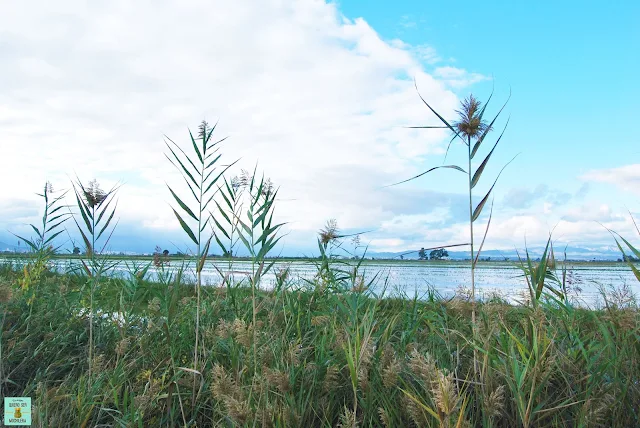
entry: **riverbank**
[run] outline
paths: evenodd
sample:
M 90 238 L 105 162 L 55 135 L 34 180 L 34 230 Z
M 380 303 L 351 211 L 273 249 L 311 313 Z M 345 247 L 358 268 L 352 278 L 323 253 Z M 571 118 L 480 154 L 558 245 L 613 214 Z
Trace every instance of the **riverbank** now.
M 443 299 L 434 293 L 424 300 L 371 299 L 365 290 L 337 289 L 323 282 L 305 291 L 286 291 L 286 284 L 252 297 L 251 288 L 202 287 L 199 335 L 202 342 L 194 372 L 196 297 L 193 287 L 181 283 L 179 278 L 164 278 L 164 284 L 145 281 L 142 274 L 127 280 L 108 278 L 96 284 L 93 297 L 95 349 L 88 360 L 89 316 L 68 316 L 88 312 L 87 277 L 47 274 L 25 289 L 23 273 L 5 270 L 0 276 L 1 338 L 1 391 L 6 396 L 32 396 L 35 421 L 50 426 L 111 424 L 125 426 L 255 426 L 402 426 L 574 426 L 598 423 L 608 426 L 637 426 L 640 422 L 637 405 L 640 400 L 640 318 L 637 305 L 622 294 L 609 296 L 604 310 L 575 309 L 552 301 L 526 306 L 513 306 L 497 298 L 478 304 L 478 331 L 472 334 L 471 303 L 463 298 Z M 476 377 L 473 369 L 474 349 L 479 369 Z

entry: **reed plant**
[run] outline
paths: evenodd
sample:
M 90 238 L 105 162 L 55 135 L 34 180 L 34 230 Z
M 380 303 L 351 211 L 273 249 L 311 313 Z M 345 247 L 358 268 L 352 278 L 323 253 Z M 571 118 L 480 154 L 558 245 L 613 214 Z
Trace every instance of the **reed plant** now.
M 273 217 L 278 190 L 274 188 L 269 179 L 265 180 L 264 175 L 258 183 L 255 171 L 247 181 L 248 207 L 245 214 L 247 219 L 237 216 L 232 210 L 235 220 L 240 226 L 238 237 L 251 257 L 251 272 L 248 276 L 251 289 L 253 342 L 254 371 L 257 367 L 257 332 L 255 327 L 257 322 L 257 306 L 256 293 L 260 286 L 262 278 L 274 267 L 276 260 L 266 261 L 265 258 L 278 243 L 282 237 L 278 232 L 285 223 L 273 223 Z
M 219 150 L 226 137 L 219 140 L 211 139 L 217 124 L 212 127 L 204 120 L 200 124 L 197 140 L 189 130 L 192 151 L 190 156 L 174 141 L 167 137 L 165 143 L 170 155 L 165 153 L 166 158 L 174 165 L 181 175 L 189 190 L 190 204 L 185 203 L 172 188 L 167 185 L 170 192 L 183 214 L 172 208 L 174 214 L 182 229 L 195 246 L 194 256 L 196 268 L 196 298 L 195 337 L 193 356 L 193 367 L 194 377 L 192 393 L 192 402 L 196 401 L 196 376 L 199 372 L 198 362 L 199 358 L 200 320 L 202 273 L 213 235 L 205 231 L 209 223 L 213 221 L 209 209 L 218 189 L 216 185 L 224 174 L 234 163 L 225 166 L 221 165 L 221 154 Z
M 420 95 L 421 100 L 438 119 L 442 122 L 443 126 L 412 126 L 408 128 L 423 129 L 448 129 L 454 134 L 446 150 L 445 161 L 452 143 L 459 139 L 467 148 L 467 170 L 457 165 L 444 165 L 433 167 L 415 176 L 391 185 L 393 186 L 414 180 L 426 174 L 441 168 L 456 170 L 467 175 L 468 181 L 467 191 L 468 195 L 470 263 L 471 271 L 470 279 L 471 287 L 472 311 L 471 310 L 472 325 L 476 326 L 476 317 L 475 304 L 476 300 L 475 279 L 475 269 L 490 226 L 493 208 L 492 206 L 483 238 L 476 252 L 475 244 L 474 224 L 479 218 L 502 172 L 513 159 L 503 166 L 490 188 L 478 203 L 474 205 L 473 196 L 473 190 L 478 183 L 491 157 L 505 132 L 508 122 L 493 146 L 476 169 L 472 170 L 472 161 L 503 110 L 508 101 L 504 104 L 490 122 L 485 121 L 484 113 L 493 93 L 484 105 L 471 94 L 461 102 L 460 109 L 456 111 L 459 120 L 450 122 L 432 108 L 430 104 Z M 462 244 L 452 244 L 451 246 L 458 246 Z M 476 366 L 475 373 L 479 372 Z M 444 249 L 450 246 L 443 246 Z
M 29 239 L 13 234 L 18 238 L 27 244 L 31 252 L 29 261 L 23 268 L 23 276 L 20 284 L 23 292 L 31 293 L 27 303 L 31 304 L 37 296 L 37 287 L 40 282 L 41 276 L 49 269 L 48 265 L 52 256 L 59 250 L 60 246 L 54 246 L 55 239 L 64 232 L 64 223 L 69 217 L 68 213 L 63 211 L 66 207 L 63 203 L 67 193 L 65 190 L 56 196 L 51 183 L 47 181 L 44 186 L 43 193 L 36 194 L 44 199 L 44 210 L 41 223 L 39 227 L 33 224 L 29 225 L 37 236 Z
M 105 274 L 116 264 L 102 256 L 109 243 L 117 224 L 112 224 L 117 208 L 116 194 L 120 185 L 116 185 L 108 191 L 103 191 L 95 178 L 85 186 L 78 178 L 73 185 L 80 221 L 75 214 L 72 217 L 83 240 L 85 248 L 85 256 L 80 260 L 87 278 L 87 284 L 89 288 L 89 318 L 88 367 L 88 378 L 91 382 L 93 365 L 94 343 L 94 300 L 96 288 Z

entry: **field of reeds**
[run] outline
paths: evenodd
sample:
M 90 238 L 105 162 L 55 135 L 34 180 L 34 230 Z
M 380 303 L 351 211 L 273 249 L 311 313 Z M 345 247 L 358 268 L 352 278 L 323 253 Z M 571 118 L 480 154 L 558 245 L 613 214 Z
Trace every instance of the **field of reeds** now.
M 497 297 L 483 302 L 475 298 L 474 271 L 485 238 L 474 253 L 473 228 L 494 186 L 474 209 L 471 193 L 496 145 L 474 174 L 470 162 L 495 120 L 483 127 L 481 105 L 473 98 L 465 104 L 470 122 L 453 127 L 441 118 L 455 134 L 465 133 L 470 170 L 448 165 L 469 175 L 471 271 L 469 292 L 448 300 L 436 294 L 377 299 L 361 272 L 363 259 L 347 262 L 332 257 L 346 239 L 332 220 L 318 234 L 317 276 L 303 284 L 293 284 L 286 269 L 277 271 L 274 289 L 261 288 L 261 278 L 275 266 L 267 256 L 281 238 L 280 225 L 273 222 L 277 188 L 255 172 L 228 179 L 225 174 L 235 163 L 220 163 L 219 143 L 211 138 L 213 130 L 204 121 L 197 137 L 189 135 L 189 153 L 169 139 L 167 157 L 184 176 L 184 192 L 169 188 L 175 215 L 194 251 L 182 260 L 158 252 L 152 262 L 130 260 L 128 278 L 112 277 L 113 259 L 104 255 L 115 228 L 118 186 L 104 192 L 95 180 L 86 185 L 78 178 L 70 192 L 75 206 L 70 210 L 64 196 L 45 184 L 42 224 L 32 226 L 35 238 L 19 237 L 32 248 L 29 257 L 0 265 L 0 395 L 32 397 L 34 426 L 73 426 L 292 427 L 307 426 L 330 427 L 541 427 L 640 426 L 640 315 L 636 301 L 625 292 L 604 295 L 605 305 L 599 310 L 574 307 L 566 296 L 567 272 L 556 262 L 551 237 L 538 263 L 523 253 L 520 265 L 529 290 L 527 303 L 515 306 Z M 51 271 L 51 259 L 61 250 L 55 244 L 67 226 L 81 236 L 84 249 L 74 267 L 63 273 Z M 201 273 L 213 246 L 228 256 L 228 268 L 220 270 L 221 284 L 203 287 Z M 251 270 L 235 271 L 232 256 L 240 245 L 249 254 Z M 621 251 L 640 256 L 635 246 L 611 231 Z M 153 264 L 159 273 L 151 280 L 148 271 Z M 638 268 L 629 260 L 629 267 L 640 281 Z M 193 272 L 181 268 L 191 261 Z
M 255 294 L 256 314 L 254 321 L 250 287 L 203 287 L 201 298 L 201 354 L 196 373 L 193 369 L 194 320 L 196 315 L 196 295 L 193 284 L 185 284 L 177 274 L 155 283 L 146 281 L 142 273 L 133 271 L 129 280 L 104 278 L 95 286 L 92 374 L 87 359 L 90 321 L 85 276 L 43 273 L 38 280 L 36 298 L 14 285 L 24 279 L 24 272 L 5 265 L 0 276 L 0 301 L 2 308 L 0 353 L 3 396 L 32 396 L 35 426 L 505 426 L 637 426 L 640 397 L 640 318 L 636 304 L 628 301 L 609 301 L 605 310 L 593 311 L 546 302 L 534 307 L 512 306 L 498 300 L 478 304 L 478 336 L 473 340 L 468 299 L 443 300 L 434 293 L 426 299 L 374 299 L 361 290 L 333 287 L 330 282 L 306 291 L 287 291 L 286 286 Z M 480 371 L 478 380 L 473 375 L 473 349 L 478 351 Z M 196 395 L 191 395 L 195 377 Z

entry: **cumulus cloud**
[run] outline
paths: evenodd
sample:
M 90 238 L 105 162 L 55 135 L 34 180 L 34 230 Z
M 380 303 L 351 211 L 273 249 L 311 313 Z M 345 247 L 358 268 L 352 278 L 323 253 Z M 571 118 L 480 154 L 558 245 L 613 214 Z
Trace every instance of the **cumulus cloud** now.
M 542 200 L 549 208 L 555 205 L 562 205 L 567 203 L 573 197 L 570 193 L 553 189 L 545 184 L 540 184 L 534 188 L 526 188 L 522 187 L 509 189 L 502 200 L 505 207 L 517 209 L 525 209 L 530 207 L 539 200 Z M 584 192 L 581 188 L 577 193 Z
M 13 221 L 18 223 L 31 220 L 38 214 L 39 206 L 35 201 L 15 198 L 7 198 L 0 207 L 0 218 L 4 219 L 11 218 Z
M 578 207 L 574 207 L 567 209 L 565 213 L 562 217 L 562 220 L 571 222 L 586 221 L 592 221 L 604 223 L 608 222 L 623 221 L 625 216 L 621 214 L 613 212 L 610 206 L 606 204 L 597 205 L 592 203 L 590 204 L 584 204 Z
M 434 71 L 434 75 L 444 81 L 449 85 L 455 88 L 460 88 L 489 79 L 490 78 L 479 73 L 471 73 L 464 69 L 451 66 L 443 66 L 441 67 L 437 67 Z
M 631 164 L 615 168 L 594 170 L 588 172 L 581 177 L 584 180 L 595 182 L 599 182 L 612 184 L 624 190 L 640 196 L 640 164 Z
M 37 221 L 38 198 L 31 195 L 50 179 L 56 188 L 68 187 L 76 175 L 86 182 L 96 177 L 106 189 L 120 181 L 119 228 L 113 239 L 113 249 L 152 250 L 156 243 L 183 245 L 185 241 L 169 207 L 170 198 L 164 182 L 180 188 L 180 177 L 164 157 L 163 134 L 188 148 L 187 127 L 195 128 L 201 119 L 220 120 L 214 135 L 231 137 L 223 143 L 224 163 L 240 159 L 233 173 L 257 167 L 281 189 L 275 215 L 287 222 L 286 253 L 313 250 L 315 235 L 327 219 L 335 217 L 342 228 L 352 231 L 374 229 L 367 237 L 375 250 L 467 242 L 465 196 L 405 187 L 386 189 L 380 187 L 421 172 L 432 155 L 442 155 L 448 139 L 444 129 L 427 133 L 402 128 L 407 125 L 440 125 L 419 99 L 412 84 L 415 76 L 422 96 L 446 117 L 452 117 L 459 101 L 454 91 L 486 79 L 484 75 L 449 65 L 428 43 L 415 46 L 399 40 L 384 40 L 364 19 L 343 16 L 335 4 L 319 0 L 214 2 L 202 0 L 178 2 L 125 1 L 89 2 L 67 0 L 56 2 L 7 2 L 0 15 L 0 82 L 0 134 L 2 138 L 1 181 L 0 200 L 0 228 L 18 233 L 27 230 L 24 223 Z M 534 219 L 520 218 L 496 220 L 494 245 L 521 238 L 521 230 L 545 231 Z M 510 195 L 515 204 L 526 205 L 527 197 Z M 438 63 L 433 73 L 426 70 Z
M 416 159 L 441 151 L 443 133 L 422 134 L 400 128 L 411 123 L 436 123 L 437 119 L 427 114 L 413 89 L 412 78 L 416 76 L 423 96 L 431 100 L 440 111 L 450 114 L 458 102 L 450 88 L 460 86 L 425 73 L 420 56 L 436 57 L 434 50 L 382 39 L 362 18 L 349 19 L 341 15 L 336 5 L 314 0 L 213 3 L 198 0 L 184 2 L 111 2 L 102 4 L 68 1 L 30 5 L 15 3 L 3 6 L 0 80 L 5 84 L 0 97 L 0 130 L 3 136 L 3 156 L 0 180 L 16 183 L 0 193 L 1 202 L 18 199 L 50 178 L 56 186 L 65 186 L 75 174 L 85 181 L 97 177 L 106 188 L 119 180 L 126 182 L 120 193 L 121 224 L 129 224 L 158 233 L 174 233 L 178 228 L 171 214 L 164 182 L 177 183 L 177 174 L 163 157 L 163 133 L 183 144 L 188 142 L 187 126 L 194 128 L 200 119 L 221 120 L 216 134 L 230 137 L 223 150 L 228 161 L 241 158 L 239 166 L 252 170 L 254 163 L 281 188 L 280 216 L 291 223 L 291 240 L 303 241 L 332 216 L 348 227 L 379 221 L 389 214 L 390 198 L 370 190 L 388 182 L 388 178 L 416 172 Z M 9 227 L 15 226 L 16 216 L 4 216 Z

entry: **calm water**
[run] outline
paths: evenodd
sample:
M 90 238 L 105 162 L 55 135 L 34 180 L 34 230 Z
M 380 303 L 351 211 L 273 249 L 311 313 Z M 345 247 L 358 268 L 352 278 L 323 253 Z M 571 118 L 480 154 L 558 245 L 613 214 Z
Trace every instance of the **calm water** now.
M 379 295 L 404 295 L 412 297 L 417 293 L 419 297 L 424 296 L 431 288 L 444 296 L 452 296 L 461 289 L 470 285 L 470 271 L 468 265 L 448 262 L 434 263 L 409 262 L 397 263 L 388 263 L 382 262 L 366 262 L 360 267 L 367 281 L 378 275 L 371 289 Z M 567 263 L 571 286 L 571 296 L 578 304 L 597 305 L 600 300 L 599 288 L 603 287 L 608 290 L 628 286 L 628 290 L 636 296 L 640 296 L 640 285 L 629 268 L 624 263 L 598 264 L 579 263 L 573 264 Z M 487 297 L 496 292 L 512 301 L 518 300 L 526 291 L 526 284 L 521 271 L 514 263 L 495 262 L 479 265 L 476 270 L 476 285 L 479 297 Z M 312 280 L 317 270 L 312 262 L 278 262 L 272 271 L 268 273 L 261 284 L 261 288 L 271 288 L 275 283 L 275 274 L 279 269 L 290 268 L 290 281 L 291 286 L 305 286 L 304 279 Z M 207 262 L 203 274 L 204 283 L 210 285 L 220 284 L 222 278 L 212 262 Z M 249 262 L 234 261 L 233 268 L 235 281 L 241 281 L 252 270 Z M 127 264 L 131 267 L 132 261 L 118 263 L 113 274 L 120 276 L 128 275 Z M 228 263 L 218 261 L 215 265 L 224 273 L 228 271 Z M 63 270 L 69 266 L 70 261 L 58 261 L 58 269 Z M 156 275 L 153 268 L 148 272 L 152 278 Z M 193 272 L 193 264 L 187 269 Z

